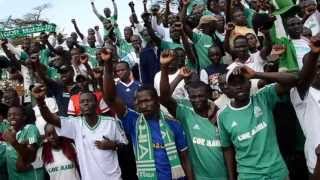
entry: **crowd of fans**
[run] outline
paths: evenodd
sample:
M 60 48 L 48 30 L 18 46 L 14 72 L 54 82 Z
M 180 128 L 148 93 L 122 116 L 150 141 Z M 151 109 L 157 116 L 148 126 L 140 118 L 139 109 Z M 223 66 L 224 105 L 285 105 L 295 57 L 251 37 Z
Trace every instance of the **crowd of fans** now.
M 77 26 L 79 20 L 71 19 L 75 31 L 67 37 L 58 32 L 40 33 L 38 37 L 25 37 L 20 45 L 9 39 L 0 40 L 1 49 L 0 64 L 1 68 L 0 139 L 0 180 L 121 180 L 179 180 L 287 180 L 320 180 L 320 23 L 319 2 L 312 0 L 244 0 L 164 0 L 164 7 L 157 4 L 148 5 L 147 0 L 143 0 L 144 11 L 136 15 L 134 2 L 128 3 L 132 12 L 127 25 L 121 34 L 117 20 L 119 13 L 116 2 L 112 0 L 113 12 L 107 7 L 100 15 L 101 8 L 91 2 L 92 10 L 102 25 L 89 28 L 84 34 Z

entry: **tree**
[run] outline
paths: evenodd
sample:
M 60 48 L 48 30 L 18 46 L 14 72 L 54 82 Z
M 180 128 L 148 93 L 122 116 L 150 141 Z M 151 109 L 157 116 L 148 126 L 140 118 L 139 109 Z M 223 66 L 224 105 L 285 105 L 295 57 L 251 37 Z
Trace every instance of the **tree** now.
M 50 3 L 46 3 L 39 6 L 33 8 L 32 11 L 26 14 L 21 18 L 12 18 L 10 15 L 10 18 L 6 20 L 0 21 L 0 26 L 1 26 L 6 29 L 10 29 L 25 26 L 35 24 L 44 23 L 48 23 L 48 20 L 42 17 L 44 11 L 45 11 L 50 8 L 51 8 L 51 4 Z

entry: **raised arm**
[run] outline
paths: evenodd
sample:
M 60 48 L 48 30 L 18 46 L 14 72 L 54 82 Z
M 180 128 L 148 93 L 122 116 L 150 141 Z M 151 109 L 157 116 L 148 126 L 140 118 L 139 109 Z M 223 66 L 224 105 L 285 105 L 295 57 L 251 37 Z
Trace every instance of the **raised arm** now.
M 115 18 L 116 21 L 118 17 L 118 10 L 117 5 L 115 1 L 116 0 L 112 0 L 112 2 L 114 10 L 114 15 L 113 15 Z
M 161 70 L 160 89 L 160 96 L 161 104 L 164 105 L 173 116 L 176 116 L 177 103 L 172 97 L 172 93 L 170 89 L 170 86 L 168 74 L 168 65 L 175 59 L 175 55 L 173 51 L 171 50 L 165 50 L 161 55 L 160 60 L 161 66 Z
M 158 47 L 160 47 L 161 43 L 161 39 L 156 35 L 152 27 L 152 25 L 150 21 L 150 14 L 148 13 L 144 13 L 143 15 L 142 13 L 142 18 L 145 24 L 145 26 L 147 30 L 147 31 L 151 38 Z
M 139 23 L 138 18 L 136 14 L 133 1 L 130 1 L 129 4 L 128 4 L 131 10 L 133 23 L 136 24 L 138 24 Z
M 117 115 L 120 118 L 124 116 L 127 110 L 126 106 L 124 104 L 117 95 L 116 90 L 115 84 L 113 76 L 112 54 L 112 51 L 108 49 L 103 49 L 101 52 L 101 58 L 104 62 L 104 66 L 103 85 L 103 96 L 104 100 L 111 108 Z
M 103 23 L 106 18 L 104 17 L 100 14 L 98 12 L 95 6 L 94 2 L 91 2 L 92 9 L 94 13 L 102 23 Z
M 268 30 L 262 30 L 262 32 L 264 35 L 263 47 L 260 52 L 260 55 L 263 60 L 267 60 L 267 56 L 269 56 L 272 50 L 272 42 L 270 34 L 270 31 Z
M 8 49 L 12 54 L 17 56 L 20 57 L 22 52 L 23 52 L 23 50 L 15 47 L 9 42 L 6 40 L 0 40 L 0 44 L 3 44 L 4 43 Z
M 76 32 L 79 36 L 81 39 L 82 41 L 84 38 L 84 36 L 80 31 L 78 27 L 75 19 L 70 20 L 72 21 L 72 23 L 74 26 Z
M 250 68 L 244 65 L 235 70 L 235 73 L 241 73 L 248 79 L 261 79 L 266 80 L 272 82 L 276 82 L 276 91 L 279 97 L 280 96 L 285 95 L 289 90 L 297 84 L 298 80 L 298 76 L 294 74 L 289 73 L 277 72 L 256 72 Z
M 170 4 L 171 0 L 166 0 L 166 3 L 164 15 L 163 26 L 167 28 L 169 27 L 168 23 L 168 19 L 170 12 Z
M 183 25 L 184 31 L 191 40 L 192 38 L 193 33 L 192 29 L 185 21 L 186 16 L 187 12 L 188 5 L 190 4 L 190 0 L 183 0 L 182 3 L 182 9 L 180 13 L 179 14 L 179 18 L 182 23 L 183 21 L 184 27 Z
M 304 64 L 302 69 L 299 74 L 300 80 L 299 84 L 297 86 L 298 91 L 301 98 L 302 99 L 304 99 L 305 96 L 315 76 L 317 68 L 317 61 L 319 57 L 320 51 L 320 34 L 319 36 L 315 36 L 311 38 L 310 47 L 311 47 L 311 51 L 304 56 L 303 59 Z
M 144 13 L 148 13 L 147 4 L 147 0 L 143 0 L 143 3 Z
M 41 114 L 45 121 L 55 126 L 60 128 L 61 126 L 61 121 L 59 117 L 54 113 L 51 113 L 45 102 L 46 88 L 46 87 L 42 85 L 37 85 L 39 86 L 35 86 L 32 90 L 32 94 L 36 100 L 38 106 Z
M 20 70 L 21 68 L 21 62 L 19 62 L 15 55 L 9 50 L 6 44 L 5 42 L 4 44 L 4 42 L 0 40 L 0 45 L 2 48 L 7 57 L 12 63 L 16 67 Z
M 193 48 L 192 44 L 190 43 L 186 34 L 184 30 L 183 25 L 182 23 L 175 23 L 180 25 L 176 25 L 177 30 L 180 30 L 181 39 L 187 56 L 190 61 L 194 64 L 197 64 L 197 57 L 196 53 Z
M 99 26 L 98 25 L 94 27 L 96 38 L 98 43 L 100 47 L 102 47 L 104 42 L 101 36 Z
M 224 47 L 225 51 L 229 53 L 231 56 L 232 54 L 232 50 L 230 46 L 230 38 L 231 34 L 235 27 L 235 25 L 231 23 L 228 23 L 226 27 L 226 34 L 224 42 Z
M 54 53 L 55 54 L 59 54 L 59 51 L 58 53 L 49 41 L 48 39 L 49 37 L 47 34 L 42 37 L 44 38 L 41 38 L 41 40 L 42 44 L 46 45 L 48 47 L 49 51 Z

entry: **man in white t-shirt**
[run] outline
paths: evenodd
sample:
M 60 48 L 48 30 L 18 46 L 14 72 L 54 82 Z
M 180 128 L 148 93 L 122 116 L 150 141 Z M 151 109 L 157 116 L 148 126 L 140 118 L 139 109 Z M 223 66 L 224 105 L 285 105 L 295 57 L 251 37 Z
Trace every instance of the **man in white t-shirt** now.
M 311 38 L 311 46 L 310 44 L 311 51 L 305 55 L 304 60 L 304 65 L 300 74 L 301 80 L 297 87 L 292 89 L 290 95 L 292 103 L 294 107 L 302 129 L 306 139 L 304 150 L 308 168 L 310 173 L 312 174 L 314 170 L 316 164 L 317 158 L 315 152 L 316 147 L 320 144 L 320 132 L 319 134 L 320 121 L 320 62 L 318 61 L 320 53 L 320 46 L 316 46 L 314 42 L 320 43 L 320 34 L 319 36 Z
M 128 144 L 124 131 L 120 128 L 118 121 L 111 117 L 103 116 L 97 116 L 96 111 L 97 103 L 94 94 L 90 92 L 83 92 L 80 96 L 80 106 L 82 117 L 59 117 L 51 113 L 46 105 L 44 100 L 45 94 L 45 88 L 42 86 L 36 86 L 32 91 L 34 96 L 36 99 L 41 113 L 47 122 L 55 126 L 56 126 L 57 135 L 66 137 L 74 140 L 80 167 L 81 176 L 83 180 L 103 180 L 107 179 L 114 180 L 121 180 L 121 172 L 116 151 L 121 144 Z

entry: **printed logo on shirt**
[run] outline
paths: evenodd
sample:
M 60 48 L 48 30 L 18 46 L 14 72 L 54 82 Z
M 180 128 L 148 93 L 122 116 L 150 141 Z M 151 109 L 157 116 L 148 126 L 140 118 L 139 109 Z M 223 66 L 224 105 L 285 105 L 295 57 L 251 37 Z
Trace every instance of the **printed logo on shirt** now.
M 259 123 L 255 128 L 254 128 L 250 131 L 242 134 L 237 137 L 240 142 L 251 138 L 256 134 L 261 131 L 267 127 L 267 124 L 264 122 Z
M 259 106 L 255 106 L 254 109 L 254 114 L 256 118 L 257 118 L 261 116 L 262 116 L 263 113 L 260 107 Z
M 205 48 L 209 48 L 213 45 L 209 44 L 204 45 Z
M 238 125 L 234 120 L 231 125 L 231 128 L 233 128 Z
M 66 164 L 68 165 L 64 165 L 55 167 L 48 169 L 48 173 L 54 173 L 60 171 L 72 169 L 74 168 L 74 165 L 72 164 Z
M 211 147 L 221 147 L 221 143 L 220 140 L 210 140 L 202 138 L 194 137 L 193 138 L 193 144 L 202 145 L 202 146 Z
M 193 127 L 194 130 L 200 130 L 201 129 L 199 125 L 197 124 L 196 123 Z

